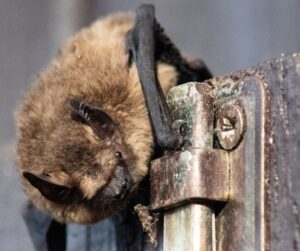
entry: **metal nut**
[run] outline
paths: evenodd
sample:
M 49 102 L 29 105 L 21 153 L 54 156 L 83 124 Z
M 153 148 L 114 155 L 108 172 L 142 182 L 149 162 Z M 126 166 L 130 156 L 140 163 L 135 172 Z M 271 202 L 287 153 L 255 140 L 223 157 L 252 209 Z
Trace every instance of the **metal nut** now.
M 226 150 L 232 150 L 238 146 L 242 139 L 245 131 L 245 119 L 244 114 L 242 110 L 239 106 L 233 105 L 223 105 L 217 113 L 216 118 L 216 135 L 219 143 L 222 148 Z

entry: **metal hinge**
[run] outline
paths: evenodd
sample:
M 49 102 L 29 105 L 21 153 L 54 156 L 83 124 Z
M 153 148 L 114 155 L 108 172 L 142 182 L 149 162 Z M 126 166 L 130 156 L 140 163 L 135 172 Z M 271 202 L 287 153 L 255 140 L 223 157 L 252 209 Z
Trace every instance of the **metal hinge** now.
M 216 246 L 215 239 L 215 212 L 230 198 L 230 164 L 228 152 L 233 149 L 241 142 L 245 127 L 243 112 L 241 108 L 233 105 L 226 105 L 215 108 L 213 89 L 210 85 L 203 83 L 190 83 L 172 89 L 168 97 L 168 102 L 174 122 L 174 127 L 178 129 L 185 140 L 185 144 L 180 151 L 166 153 L 162 158 L 153 161 L 151 167 L 151 210 L 164 212 L 163 223 L 163 250 L 215 250 Z

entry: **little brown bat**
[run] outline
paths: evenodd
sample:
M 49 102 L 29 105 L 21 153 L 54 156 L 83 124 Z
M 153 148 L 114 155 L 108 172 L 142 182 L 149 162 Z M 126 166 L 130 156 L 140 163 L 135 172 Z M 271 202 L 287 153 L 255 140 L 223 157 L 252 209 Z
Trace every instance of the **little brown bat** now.
M 179 136 L 171 130 L 170 119 L 163 95 L 172 87 L 187 80 L 203 80 L 210 77 L 209 71 L 202 65 L 194 67 L 183 58 L 155 20 L 153 6 L 144 5 L 138 10 L 136 15 L 125 13 L 116 14 L 100 19 L 71 38 L 60 51 L 48 68 L 39 75 L 30 91 L 26 94 L 17 114 L 17 151 L 19 172 L 24 189 L 37 207 L 61 222 L 88 223 L 97 221 L 111 215 L 119 209 L 124 207 L 148 171 L 148 165 L 156 144 L 168 148 L 175 148 L 179 143 Z

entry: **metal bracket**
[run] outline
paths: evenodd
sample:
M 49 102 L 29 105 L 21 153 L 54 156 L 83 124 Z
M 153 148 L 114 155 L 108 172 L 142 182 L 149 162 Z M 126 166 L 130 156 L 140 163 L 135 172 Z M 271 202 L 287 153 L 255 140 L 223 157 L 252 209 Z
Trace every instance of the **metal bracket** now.
M 268 93 L 265 89 L 266 85 L 265 80 L 259 75 L 257 70 L 248 70 L 220 78 L 210 79 L 210 84 L 196 83 L 190 83 L 172 89 L 169 94 L 168 101 L 175 127 L 182 133 L 185 143 L 180 152 L 169 152 L 160 159 L 153 161 L 151 169 L 151 208 L 163 213 L 163 235 L 162 242 L 163 250 L 253 250 L 266 250 L 268 243 L 268 206 L 266 198 L 268 197 L 267 168 L 268 138 L 268 121 L 266 117 L 268 110 Z
M 203 83 L 189 83 L 184 85 L 174 88 L 169 93 L 167 101 L 170 108 L 175 127 L 179 129 L 185 141 L 182 151 L 176 152 L 170 152 L 161 158 L 153 161 L 150 172 L 151 186 L 151 208 L 154 210 L 164 210 L 164 223 L 163 250 L 212 250 L 215 245 L 215 238 L 214 234 L 215 226 L 214 206 L 216 202 L 224 202 L 228 200 L 230 189 L 230 167 L 228 159 L 228 153 L 221 149 L 213 149 L 215 132 L 214 125 L 215 117 L 214 106 L 213 89 L 210 85 Z
M 152 162 L 151 173 L 151 177 L 153 177 L 151 185 L 152 192 L 151 203 L 151 208 L 154 210 L 171 208 L 183 204 L 192 202 L 197 203 L 213 201 L 227 201 L 229 197 L 229 173 L 228 156 L 226 151 L 217 149 L 191 148 L 187 150 L 174 153 L 163 157 Z
M 154 210 L 171 208 L 183 204 L 194 202 L 227 201 L 229 197 L 229 190 L 230 170 L 227 152 L 221 149 L 213 149 L 214 125 L 215 116 L 214 111 L 214 101 L 212 93 L 213 89 L 209 84 L 191 82 L 182 86 L 179 86 L 171 90 L 167 99 L 173 118 L 174 124 L 182 124 L 179 127 L 182 135 L 185 141 L 182 151 L 170 152 L 161 158 L 153 161 L 150 172 L 151 180 L 151 208 Z

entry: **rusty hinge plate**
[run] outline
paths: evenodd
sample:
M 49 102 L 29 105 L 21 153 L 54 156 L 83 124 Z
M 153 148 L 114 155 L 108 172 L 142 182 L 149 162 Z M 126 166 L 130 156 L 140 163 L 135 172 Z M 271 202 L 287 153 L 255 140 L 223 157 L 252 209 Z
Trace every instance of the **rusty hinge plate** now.
M 213 149 L 214 122 L 215 116 L 214 110 L 213 87 L 207 84 L 192 82 L 172 89 L 169 93 L 167 100 L 170 108 L 173 121 L 175 125 L 181 124 L 180 133 L 186 141 L 181 152 L 170 152 L 163 157 L 152 162 L 150 174 L 151 178 L 151 208 L 156 210 L 159 209 L 173 207 L 183 203 L 199 201 L 226 201 L 229 196 L 229 178 L 230 172 L 227 152 L 220 149 Z
M 215 149 L 193 149 L 191 148 L 184 151 L 174 152 L 152 162 L 151 172 L 150 176 L 156 178 L 152 179 L 151 188 L 151 208 L 154 210 L 173 207 L 183 203 L 192 202 L 190 201 L 196 202 L 200 200 L 225 201 L 228 200 L 229 194 L 229 174 L 228 155 L 226 151 Z

